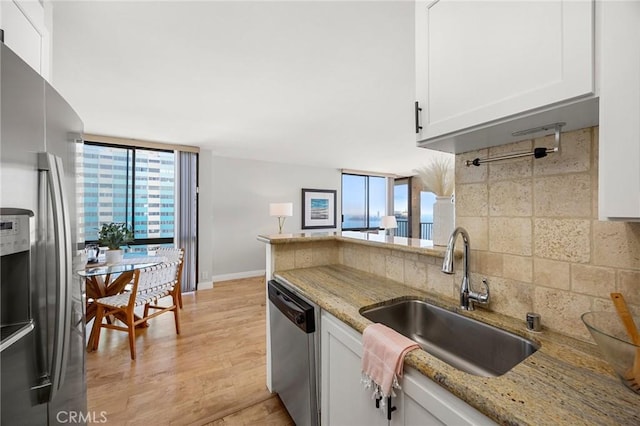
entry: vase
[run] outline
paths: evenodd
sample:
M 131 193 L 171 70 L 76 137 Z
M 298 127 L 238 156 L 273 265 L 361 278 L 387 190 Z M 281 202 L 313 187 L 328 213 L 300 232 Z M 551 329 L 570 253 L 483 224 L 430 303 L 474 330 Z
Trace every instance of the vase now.
M 105 262 L 108 264 L 116 264 L 122 262 L 123 258 L 123 251 L 122 249 L 114 250 L 110 249 L 105 252 Z
M 434 246 L 446 246 L 450 236 L 454 229 L 455 223 L 455 205 L 453 196 L 436 196 L 436 201 L 433 206 L 433 222 L 432 239 Z

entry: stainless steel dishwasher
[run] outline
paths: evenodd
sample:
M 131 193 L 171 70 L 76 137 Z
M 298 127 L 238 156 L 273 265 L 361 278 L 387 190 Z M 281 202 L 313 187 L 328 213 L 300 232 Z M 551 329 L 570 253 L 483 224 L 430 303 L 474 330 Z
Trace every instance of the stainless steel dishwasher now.
M 272 384 L 273 391 L 277 392 L 284 405 L 297 426 L 319 426 L 316 356 L 318 346 L 316 328 L 318 310 L 309 302 L 305 300 L 283 285 L 271 279 L 268 284 L 268 291 L 270 303 L 270 317 Z

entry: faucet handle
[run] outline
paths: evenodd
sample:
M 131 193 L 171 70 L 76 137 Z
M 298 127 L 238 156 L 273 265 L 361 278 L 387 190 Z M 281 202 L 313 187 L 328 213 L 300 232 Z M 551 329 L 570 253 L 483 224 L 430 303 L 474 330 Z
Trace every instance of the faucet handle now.
M 476 299 L 477 303 L 483 304 L 485 305 L 489 303 L 490 293 L 490 291 L 487 278 L 482 278 L 482 282 L 484 289 L 484 293 L 481 293 L 477 294 L 477 298 Z
M 483 277 L 482 282 L 487 298 L 490 294 L 490 291 L 488 283 L 488 279 Z

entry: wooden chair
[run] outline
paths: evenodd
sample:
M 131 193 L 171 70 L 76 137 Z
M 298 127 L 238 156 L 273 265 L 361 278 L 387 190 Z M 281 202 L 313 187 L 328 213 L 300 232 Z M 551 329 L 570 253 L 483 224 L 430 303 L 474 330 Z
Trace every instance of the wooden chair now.
M 169 312 L 173 312 L 175 321 L 176 333 L 180 333 L 178 302 L 179 287 L 182 268 L 182 262 L 168 262 L 155 266 L 135 271 L 132 291 L 101 298 L 96 300 L 97 311 L 92 330 L 90 339 L 93 343 L 92 350 L 97 350 L 101 328 L 107 328 L 128 332 L 131 359 L 135 360 L 136 355 L 135 344 L 135 327 L 158 315 Z M 124 317 L 126 327 L 103 321 L 108 315 L 120 314 L 120 318 Z M 169 306 L 161 306 L 157 304 L 158 300 L 170 295 L 173 303 Z M 144 312 L 142 317 L 136 317 L 134 309 L 144 306 Z M 153 313 L 149 314 L 149 309 L 154 309 Z
M 156 250 L 156 256 L 160 257 L 164 257 L 168 262 L 172 262 L 183 261 L 184 254 L 184 250 L 182 248 L 166 247 L 161 247 Z M 182 294 L 181 283 L 182 275 L 180 275 L 178 285 L 178 294 L 177 292 L 179 308 L 183 309 Z

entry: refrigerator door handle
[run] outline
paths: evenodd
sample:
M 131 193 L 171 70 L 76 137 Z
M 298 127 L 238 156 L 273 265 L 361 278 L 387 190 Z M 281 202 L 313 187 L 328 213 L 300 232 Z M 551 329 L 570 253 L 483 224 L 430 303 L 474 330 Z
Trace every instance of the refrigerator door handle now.
M 31 320 L 14 333 L 0 343 L 0 353 L 4 351 L 28 335 L 33 331 L 34 327 L 33 321 Z
M 56 304 L 55 330 L 53 341 L 53 350 L 48 377 L 43 377 L 43 385 L 47 386 L 49 381 L 51 391 L 48 396 L 48 401 L 52 400 L 62 385 L 64 380 L 69 349 L 71 310 L 71 295 L 70 291 L 72 280 L 71 254 L 72 256 L 70 221 L 64 185 L 64 172 L 62 159 L 48 153 L 38 153 L 39 170 L 46 175 L 46 185 L 51 201 L 53 220 L 54 242 L 54 259 L 58 259 L 55 282 Z

